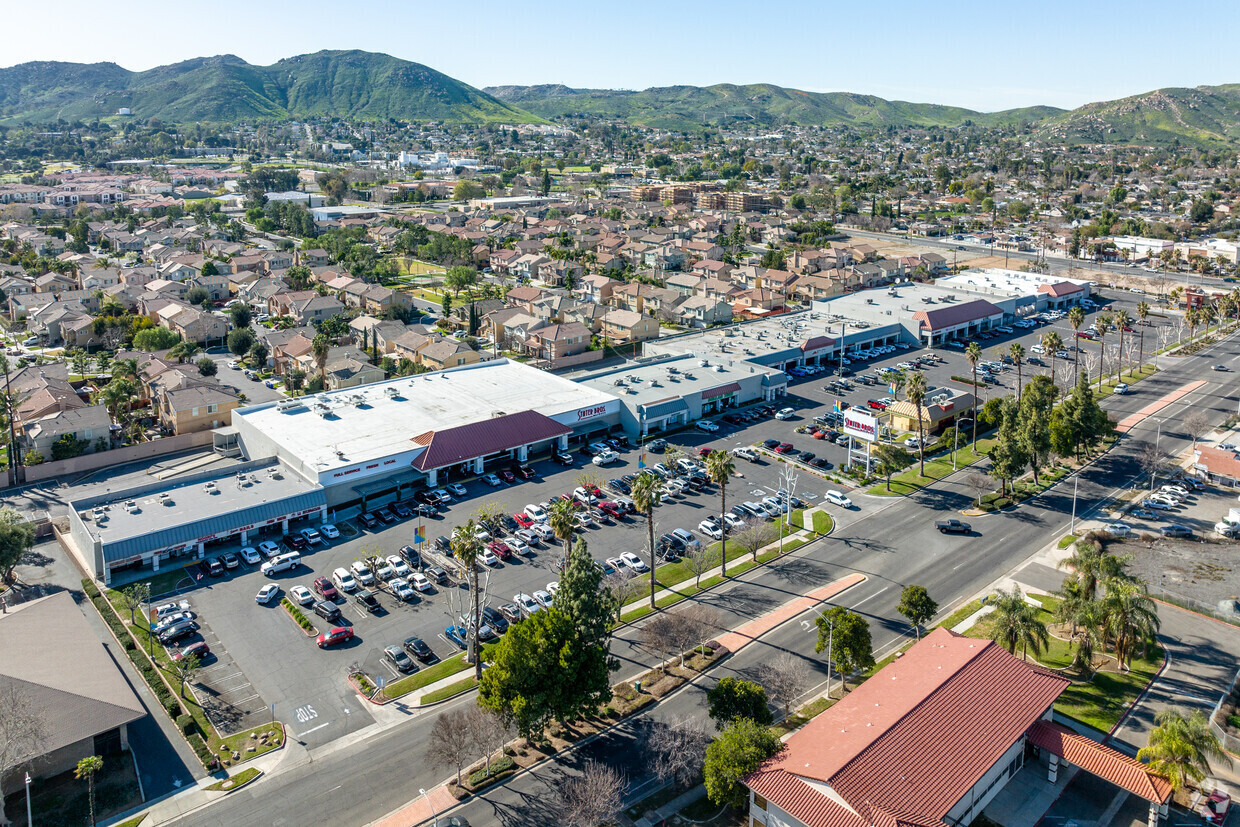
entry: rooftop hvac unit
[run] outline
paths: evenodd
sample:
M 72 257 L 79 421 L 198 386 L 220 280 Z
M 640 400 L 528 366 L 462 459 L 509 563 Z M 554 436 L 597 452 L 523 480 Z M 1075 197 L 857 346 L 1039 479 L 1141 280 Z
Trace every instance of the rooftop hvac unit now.
M 660 387 L 660 383 L 655 379 L 654 380 L 653 378 L 649 380 L 649 385 L 652 387 Z
M 277 411 L 285 412 L 302 407 L 302 403 L 300 401 L 293 399 L 285 399 L 277 402 Z
M 702 367 L 708 367 L 709 365 L 709 361 L 705 359 L 701 360 L 700 359 L 699 365 Z
M 622 378 L 618 378 L 613 381 L 613 385 L 619 387 L 625 386 L 625 380 Z
M 725 371 L 724 367 L 721 365 L 715 365 L 713 369 L 715 372 L 722 373 Z
M 692 380 L 693 379 L 694 379 L 693 375 L 689 373 L 684 373 L 684 378 Z

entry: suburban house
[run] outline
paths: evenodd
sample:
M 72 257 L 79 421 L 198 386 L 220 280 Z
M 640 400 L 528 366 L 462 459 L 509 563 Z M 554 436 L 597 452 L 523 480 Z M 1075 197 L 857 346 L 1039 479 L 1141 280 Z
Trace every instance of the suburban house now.
M 677 306 L 678 321 L 686 326 L 696 328 L 702 328 L 717 324 L 727 324 L 733 320 L 733 312 L 731 303 L 718 298 L 709 298 L 705 296 L 690 296 Z
M 102 440 L 104 448 L 110 447 L 111 419 L 104 405 L 92 405 L 83 407 L 72 407 L 53 411 L 39 418 L 22 423 L 20 444 L 23 452 L 36 451 L 46 460 L 54 459 L 53 446 L 57 441 L 66 438 L 86 443 L 81 453 L 88 453 L 95 450 L 98 441 Z
M 284 315 L 293 317 L 299 325 L 307 325 L 340 315 L 344 309 L 344 305 L 333 296 L 321 296 L 314 290 L 284 292 L 271 297 L 268 302 L 268 311 L 271 316 Z
M 586 275 L 579 280 L 576 293 L 584 301 L 600 304 L 607 302 L 616 287 L 624 283 L 603 275 Z
M 600 318 L 600 333 L 613 345 L 644 341 L 659 338 L 659 322 L 654 318 L 635 311 L 620 309 L 613 309 Z
M 347 345 L 329 348 L 324 368 L 326 379 L 325 385 L 327 390 L 337 390 L 355 387 L 381 381 L 386 377 L 382 368 L 371 364 L 367 356 L 357 346 Z M 313 351 L 311 350 L 297 357 L 297 366 L 306 373 L 307 378 L 320 375 Z
M 554 364 L 556 360 L 564 357 L 577 355 L 588 351 L 591 343 L 591 331 L 579 323 L 550 324 L 530 331 L 525 341 L 525 349 L 530 354 Z
M 1023 771 L 1050 784 L 1067 783 L 1067 765 L 1073 765 L 1149 802 L 1151 827 L 1167 814 L 1171 790 L 1169 782 L 1138 761 L 1053 721 L 1053 705 L 1070 681 L 1056 672 L 1018 659 L 994 641 L 965 637 L 940 627 L 787 739 L 784 748 L 743 780 L 750 793 L 749 827 L 924 827 L 971 824 L 991 804 L 1005 812 L 1021 805 L 1002 799 L 1008 781 Z
M 427 345 L 418 351 L 418 358 L 414 361 L 431 371 L 436 371 L 451 367 L 473 364 L 482 361 L 481 355 L 464 344 L 450 339 L 441 339 Z
M 177 435 L 215 429 L 231 423 L 231 411 L 240 406 L 240 399 L 218 383 L 198 382 L 159 390 L 153 397 L 153 402 L 158 410 L 161 423 L 166 432 Z
M 226 319 L 200 309 L 183 306 L 165 308 L 159 312 L 160 325 L 180 334 L 185 341 L 204 343 L 223 340 L 227 336 L 229 324 Z

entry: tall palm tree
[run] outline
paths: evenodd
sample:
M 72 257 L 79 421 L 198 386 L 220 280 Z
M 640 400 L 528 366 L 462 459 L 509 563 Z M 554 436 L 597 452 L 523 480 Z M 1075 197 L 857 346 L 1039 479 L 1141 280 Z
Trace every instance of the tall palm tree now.
M 650 581 L 650 608 L 655 610 L 655 571 L 654 510 L 659 502 L 661 494 L 661 482 L 658 476 L 649 470 L 641 472 L 633 482 L 630 494 L 638 511 L 646 514 L 648 526 Z
M 1154 602 L 1149 598 L 1146 585 L 1139 581 L 1127 578 L 1113 577 L 1106 580 L 1106 595 L 1102 602 L 1102 607 L 1106 634 L 1113 642 L 1115 654 L 1122 668 L 1127 666 L 1138 644 L 1147 643 L 1152 640 L 1160 627 L 1160 622 Z
M 1038 619 L 1035 609 L 1026 602 L 1018 587 L 1013 586 L 1010 592 L 999 591 L 993 604 L 995 608 L 992 624 L 992 639 L 1007 648 L 1010 653 L 1014 654 L 1016 647 L 1021 646 L 1025 660 L 1031 647 L 1036 658 L 1049 644 L 1049 634 L 1044 623 Z
M 722 576 L 726 578 L 726 545 L 727 523 L 724 517 L 727 513 L 726 498 L 726 486 L 731 477 L 735 472 L 735 466 L 731 454 L 721 450 L 712 450 L 706 459 L 707 473 L 711 480 L 719 487 L 720 497 L 720 516 L 719 521 L 720 529 L 723 533 L 721 537 L 721 554 Z
M 919 476 L 924 477 L 924 424 L 922 412 L 922 406 L 925 400 L 927 392 L 927 385 L 924 374 L 920 371 L 914 371 L 909 375 L 905 389 L 906 400 L 913 406 L 916 419 L 919 442 L 918 448 L 919 458 Z
M 965 351 L 966 356 L 971 366 L 972 373 L 974 402 L 972 436 L 972 447 L 976 450 L 977 432 L 977 422 L 980 409 L 978 402 L 978 365 L 982 357 L 981 347 L 975 342 L 970 342 Z
M 1178 709 L 1164 709 L 1155 716 L 1156 726 L 1150 733 L 1148 745 L 1137 752 L 1137 759 L 1148 764 L 1151 770 L 1165 777 L 1177 792 L 1192 782 L 1201 782 L 1211 771 L 1208 759 L 1213 758 L 1230 766 L 1232 762 L 1211 730 L 1205 714 L 1200 710 L 1195 710 L 1188 716 Z
M 1095 318 L 1094 328 L 1097 335 L 1100 348 L 1099 359 L 1098 382 L 1099 392 L 1101 392 L 1103 379 L 1105 372 L 1105 335 L 1111 328 L 1111 315 L 1108 313 L 1104 313 Z
M 323 389 L 326 390 L 326 365 L 330 347 L 330 341 L 326 334 L 320 333 L 315 335 L 312 341 L 312 350 L 314 358 L 319 374 Z
M 1125 328 L 1130 327 L 1133 322 L 1132 316 L 1124 309 L 1117 310 L 1113 317 L 1114 328 L 1118 332 L 1119 338 L 1119 365 L 1116 370 L 1117 374 L 1117 382 L 1122 378 L 1123 368 L 1124 338 Z
M 1189 343 L 1191 344 L 1195 335 L 1195 329 L 1201 320 L 1201 313 L 1196 307 L 1188 309 L 1185 315 L 1185 319 L 1190 329 L 1190 334 Z
M 88 784 L 89 816 L 92 827 L 97 824 L 95 806 L 94 775 L 103 768 L 103 758 L 94 754 L 80 759 L 74 770 L 75 778 L 79 780 L 85 779 Z
M 1086 314 L 1084 309 L 1077 304 L 1069 309 L 1068 314 L 1069 323 L 1073 330 L 1074 334 L 1073 344 L 1074 348 L 1073 353 L 1073 372 L 1077 377 L 1076 382 L 1079 383 L 1079 370 L 1077 366 L 1079 349 L 1079 337 L 1076 335 L 1084 323 Z
M 571 543 L 577 525 L 576 520 L 577 506 L 576 502 L 557 498 L 548 509 L 548 523 L 554 534 L 563 544 L 564 548 L 563 560 L 566 564 L 571 547 Z
M 1131 555 L 1118 555 L 1102 552 L 1097 544 L 1083 541 L 1077 543 L 1072 554 L 1058 563 L 1058 567 L 1072 569 L 1079 584 L 1081 597 L 1086 601 L 1092 601 L 1098 598 L 1099 588 L 1109 580 L 1126 578 L 1125 568 L 1131 559 Z
M 1151 307 L 1147 302 L 1143 301 L 1138 304 L 1136 309 L 1137 315 L 1141 323 L 1141 328 L 1139 332 L 1139 368 L 1144 368 L 1144 332 L 1147 319 L 1151 312 Z
M 1050 374 L 1053 386 L 1055 385 L 1055 367 L 1057 354 L 1063 347 L 1063 341 L 1061 336 L 1056 331 L 1052 330 L 1042 335 L 1041 340 L 1043 347 L 1050 355 L 1051 360 L 1050 369 Z
M 1018 342 L 1012 342 L 1009 349 L 1009 354 L 1016 368 L 1018 376 L 1017 400 L 1019 403 L 1022 392 L 1023 381 L 1022 380 L 1022 364 L 1025 354 L 1025 348 Z
M 471 518 L 463 525 L 453 529 L 450 544 L 453 555 L 462 564 L 466 571 L 469 585 L 470 603 L 468 614 L 472 621 L 472 628 L 468 629 L 467 645 L 475 666 L 475 678 L 480 681 L 482 677 L 482 665 L 477 634 L 480 627 L 480 614 L 477 558 L 481 555 L 483 548 L 482 542 L 476 535 L 477 522 Z

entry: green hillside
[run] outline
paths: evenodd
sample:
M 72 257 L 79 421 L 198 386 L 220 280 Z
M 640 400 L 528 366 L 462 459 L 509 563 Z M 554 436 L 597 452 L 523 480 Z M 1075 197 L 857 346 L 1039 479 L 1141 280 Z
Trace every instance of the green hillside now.
M 573 89 L 562 85 L 489 87 L 485 90 L 496 97 L 547 118 L 583 114 L 607 117 L 647 126 L 672 129 L 692 129 L 707 124 L 738 123 L 824 125 L 854 124 L 861 126 L 916 125 L 956 126 L 968 121 L 985 125 L 1015 123 L 1025 120 L 1040 120 L 1063 112 L 1052 107 L 1037 107 L 993 113 L 981 113 L 958 107 L 891 101 L 874 96 L 849 93 L 814 93 L 767 84 L 744 85 L 720 84 L 707 87 L 683 86 L 652 88 L 640 91 Z
M 1049 120 L 1041 127 L 1046 134 L 1059 139 L 1087 142 L 1128 143 L 1163 145 L 1178 140 L 1183 143 L 1203 145 L 1235 144 L 1240 138 L 1240 84 L 1188 88 L 1166 88 L 1118 100 L 1088 104 Z
M 254 66 L 232 55 L 194 59 L 141 72 L 131 72 L 114 64 L 28 63 L 0 70 L 0 120 L 37 121 L 107 117 L 128 106 L 138 118 L 156 117 L 169 121 L 232 121 L 257 118 L 296 118 L 319 115 L 356 119 L 395 119 L 408 121 L 497 122 L 513 123 L 537 121 L 537 117 L 423 65 L 380 54 L 357 51 L 326 51 L 282 60 L 270 66 Z

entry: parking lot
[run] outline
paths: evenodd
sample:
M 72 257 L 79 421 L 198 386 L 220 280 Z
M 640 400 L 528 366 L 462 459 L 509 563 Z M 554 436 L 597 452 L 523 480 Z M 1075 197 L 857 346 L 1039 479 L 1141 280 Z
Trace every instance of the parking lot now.
M 380 609 L 371 614 L 346 595 L 337 601 L 342 617 L 331 623 L 304 609 L 319 632 L 338 624 L 353 628 L 356 637 L 349 642 L 320 651 L 274 600 L 266 606 L 254 599 L 261 586 L 275 582 L 284 597 L 296 585 L 310 587 L 316 577 L 330 577 L 333 570 L 373 555 L 388 556 L 414 541 L 415 528 L 430 542 L 464 523 L 480 506 L 496 506 L 508 515 L 569 492 L 587 478 L 605 486 L 607 480 L 637 472 L 641 456 L 649 466 L 661 461 L 660 454 L 634 447 L 621 452 L 618 461 L 600 469 L 590 463 L 589 456 L 574 452 L 575 466 L 566 468 L 547 459 L 531 462 L 537 476 L 492 488 L 479 479 L 465 480 L 466 495 L 441 506 L 435 518 L 412 518 L 368 531 L 351 512 L 338 516 L 342 537 L 302 550 L 302 566 L 268 579 L 252 564 L 201 580 L 186 596 L 201 615 L 213 650 L 221 653 L 218 663 L 209 663 L 200 677 L 227 713 L 241 720 L 267 713 L 267 704 L 275 705 L 275 716 L 290 723 L 294 735 L 312 745 L 338 738 L 372 722 L 366 706 L 345 680 L 350 670 L 358 667 L 371 676 L 394 680 L 400 675 L 383 657 L 383 649 L 415 635 L 425 641 L 440 659 L 460 651 L 443 633 L 456 622 L 466 603 L 466 588 L 459 582 L 444 583 L 406 603 L 380 588 L 375 590 Z M 793 431 L 830 407 L 837 398 L 863 407 L 868 399 L 889 396 L 886 386 L 857 384 L 847 393 L 824 390 L 829 374 L 792 379 L 786 404 L 796 409 L 794 419 L 783 421 L 768 417 L 736 425 L 717 418 L 721 430 L 709 433 L 693 428 L 668 437 L 692 456 L 703 446 L 728 450 L 776 438 L 828 458 L 834 467 L 844 460 L 845 449 Z M 486 603 L 493 606 L 512 602 L 517 593 L 531 594 L 558 579 L 554 566 L 561 554 L 558 543 L 535 548 L 531 558 L 517 556 L 486 571 Z M 629 550 L 645 557 L 647 542 L 645 519 L 633 516 L 581 530 L 593 557 L 600 561 Z M 656 535 L 685 528 L 707 541 L 696 529 L 704 518 L 717 516 L 720 499 L 716 485 L 672 499 L 656 511 Z M 728 486 L 729 505 L 773 494 L 787 465 L 764 459 L 754 463 L 736 459 L 738 475 Z M 945 386 L 952 375 L 969 375 L 968 361 L 960 350 L 937 349 L 941 361 L 926 368 L 928 385 Z M 1050 326 L 1059 329 L 1066 342 L 1072 338 L 1065 321 L 983 341 L 987 359 L 997 358 L 996 350 L 1020 340 L 1028 352 Z M 801 468 L 795 492 L 808 505 L 820 504 L 829 484 Z M 884 368 L 923 354 L 914 348 L 850 367 L 853 374 L 876 374 Z M 1005 393 L 1015 388 L 1014 371 L 999 375 Z M 1047 368 L 1028 364 L 1023 370 L 1024 379 Z M 212 548 L 212 555 L 236 550 L 236 546 Z M 848 518 L 837 506 L 827 506 L 838 517 Z M 1147 350 L 1154 345 L 1147 327 Z M 385 502 L 370 503 L 372 511 Z

